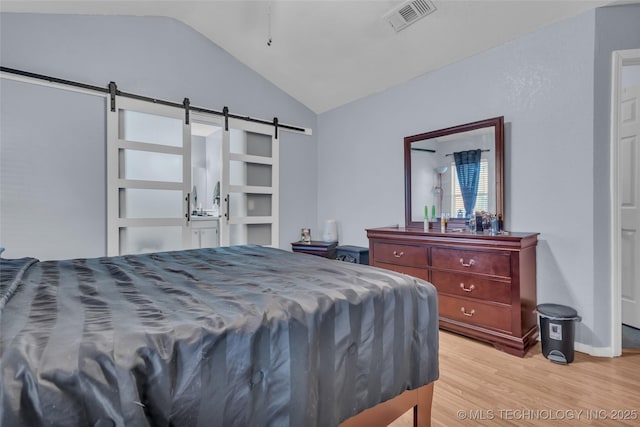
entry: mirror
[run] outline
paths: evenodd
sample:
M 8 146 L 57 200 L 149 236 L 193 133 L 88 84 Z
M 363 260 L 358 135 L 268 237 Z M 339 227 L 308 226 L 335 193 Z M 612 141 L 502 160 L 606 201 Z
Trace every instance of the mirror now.
M 410 136 L 404 138 L 405 168 L 405 223 L 407 228 L 424 226 L 425 206 L 428 206 L 428 218 L 433 221 L 434 214 L 438 221 L 442 214 L 449 215 L 451 222 L 463 224 L 470 212 L 485 211 L 497 214 L 500 219 L 504 219 L 503 179 L 504 173 L 504 119 L 503 116 Z

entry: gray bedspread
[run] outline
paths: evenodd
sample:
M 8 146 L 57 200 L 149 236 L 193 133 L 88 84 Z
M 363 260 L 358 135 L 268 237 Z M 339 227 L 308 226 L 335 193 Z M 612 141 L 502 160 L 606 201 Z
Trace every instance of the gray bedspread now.
M 436 291 L 432 285 L 415 278 L 375 268 L 257 246 L 238 246 L 118 257 L 39 262 L 13 269 L 21 275 L 0 313 L 1 330 L 0 351 L 2 380 L 0 391 L 0 425 L 5 426 L 301 426 L 334 426 L 347 418 L 403 392 L 429 383 L 438 378 L 438 323 Z

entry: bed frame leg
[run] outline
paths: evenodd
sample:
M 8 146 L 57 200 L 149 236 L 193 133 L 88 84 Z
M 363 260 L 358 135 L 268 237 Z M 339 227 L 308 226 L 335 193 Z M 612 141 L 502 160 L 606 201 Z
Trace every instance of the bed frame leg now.
M 414 406 L 414 427 L 431 427 L 431 414 L 434 386 L 434 382 L 427 385 L 422 387 L 417 390 L 417 398 L 418 402 L 416 406 Z
M 339 427 L 380 427 L 387 426 L 399 417 L 411 409 L 413 409 L 413 427 L 431 427 L 431 412 L 434 384 L 434 382 L 416 389 L 406 391 L 400 395 L 390 400 L 368 409 L 346 420 Z

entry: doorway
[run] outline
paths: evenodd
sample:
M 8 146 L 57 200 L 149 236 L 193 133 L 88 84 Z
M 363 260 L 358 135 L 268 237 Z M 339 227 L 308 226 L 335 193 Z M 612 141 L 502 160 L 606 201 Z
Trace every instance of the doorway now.
M 107 113 L 107 252 L 109 256 L 221 246 L 253 244 L 278 248 L 279 176 L 279 143 L 275 124 L 254 119 L 229 117 L 221 118 L 205 112 L 192 112 L 189 116 L 182 107 L 116 96 L 114 108 Z
M 625 347 L 635 346 L 636 336 L 640 337 L 640 261 L 640 188 L 638 184 L 640 175 L 640 49 L 613 52 L 612 90 L 611 151 L 610 161 L 612 185 L 611 227 L 612 269 L 612 344 L 613 356 L 619 356 L 622 352 L 623 332 L 625 336 Z
M 192 187 L 191 194 L 191 224 L 192 248 L 199 248 L 216 247 L 220 245 L 220 228 L 219 224 L 220 210 L 220 194 L 223 132 L 222 125 L 211 120 L 207 123 L 192 121 L 191 126 L 191 183 Z

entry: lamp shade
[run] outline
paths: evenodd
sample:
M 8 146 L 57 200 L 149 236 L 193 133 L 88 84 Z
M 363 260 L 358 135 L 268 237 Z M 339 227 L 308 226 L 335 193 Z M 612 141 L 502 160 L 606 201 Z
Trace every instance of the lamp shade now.
M 443 166 L 441 167 L 435 168 L 435 172 L 438 174 L 443 174 L 447 172 L 448 168 L 448 166 Z
M 325 242 L 338 242 L 337 224 L 335 219 L 330 219 L 325 221 L 322 237 Z

